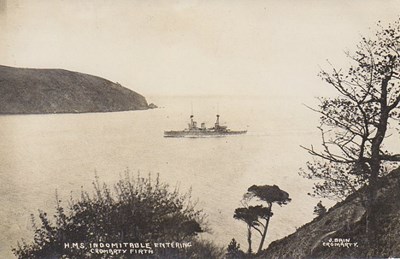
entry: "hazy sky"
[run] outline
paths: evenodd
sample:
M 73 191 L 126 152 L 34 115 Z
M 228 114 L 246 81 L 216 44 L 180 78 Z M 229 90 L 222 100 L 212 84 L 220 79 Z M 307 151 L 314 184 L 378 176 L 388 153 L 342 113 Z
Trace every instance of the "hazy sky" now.
M 326 88 L 317 75 L 320 66 L 324 66 L 327 58 L 339 66 L 346 65 L 343 51 L 354 47 L 361 35 L 368 35 L 378 20 L 388 22 L 398 18 L 400 13 L 400 1 L 345 0 L 329 1 L 254 1 L 181 1 L 85 0 L 0 0 L 0 64 L 19 67 L 60 68 L 97 75 L 114 81 L 145 95 L 154 94 L 211 94 L 288 95 L 296 96 L 307 95 L 317 95 Z

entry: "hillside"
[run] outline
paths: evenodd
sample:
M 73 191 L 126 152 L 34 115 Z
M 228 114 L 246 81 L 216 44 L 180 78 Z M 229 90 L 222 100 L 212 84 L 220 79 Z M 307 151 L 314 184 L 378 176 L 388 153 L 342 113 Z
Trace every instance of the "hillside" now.
M 379 213 L 378 226 L 380 226 L 375 240 L 369 244 L 366 232 L 365 210 L 360 201 L 365 192 L 361 191 L 348 197 L 345 201 L 338 203 L 323 216 L 316 219 L 300 228 L 294 233 L 280 240 L 273 242 L 262 254 L 259 258 L 377 258 L 400 257 L 400 169 L 396 169 L 384 179 L 385 183 L 385 188 L 380 188 L 378 195 Z
M 120 85 L 99 77 L 60 69 L 38 69 L 16 68 L 4 66 L 0 66 L 0 114 L 34 114 L 57 113 L 109 112 L 115 111 L 138 110 L 149 109 L 146 99 L 143 96 Z

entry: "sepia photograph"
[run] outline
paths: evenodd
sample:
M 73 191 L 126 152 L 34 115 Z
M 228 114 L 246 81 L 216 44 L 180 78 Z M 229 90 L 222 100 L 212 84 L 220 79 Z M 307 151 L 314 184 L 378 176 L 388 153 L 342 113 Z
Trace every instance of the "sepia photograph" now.
M 308 0 L 217 0 L 213 1 L 197 0 L 0 0 L 0 259 L 75 259 L 96 258 L 173 259 L 400 258 L 400 0 L 340 0 L 330 1 Z

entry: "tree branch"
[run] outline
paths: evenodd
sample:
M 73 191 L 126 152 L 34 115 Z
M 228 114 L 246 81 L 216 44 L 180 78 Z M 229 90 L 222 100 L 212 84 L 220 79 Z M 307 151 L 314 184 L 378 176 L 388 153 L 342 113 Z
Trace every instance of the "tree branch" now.
M 384 155 L 386 154 L 382 155 L 379 156 L 381 160 L 396 162 L 400 162 L 400 154 L 390 155 Z

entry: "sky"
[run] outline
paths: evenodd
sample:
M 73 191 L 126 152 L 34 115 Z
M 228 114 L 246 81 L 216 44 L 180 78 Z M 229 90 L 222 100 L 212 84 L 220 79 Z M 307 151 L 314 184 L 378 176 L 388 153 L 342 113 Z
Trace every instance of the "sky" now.
M 119 83 L 144 95 L 250 95 L 302 97 L 319 95 L 330 91 L 317 75 L 320 69 L 326 67 L 328 60 L 336 66 L 345 68 L 349 64 L 343 51 L 354 50 L 362 35 L 371 35 L 378 20 L 387 23 L 399 18 L 400 10 L 400 0 L 377 0 L 329 1 L 319 0 L 273 1 L 245 0 L 187 1 L 76 0 L 0 0 L 0 64 L 9 66 L 39 68 L 61 68 L 100 76 Z

